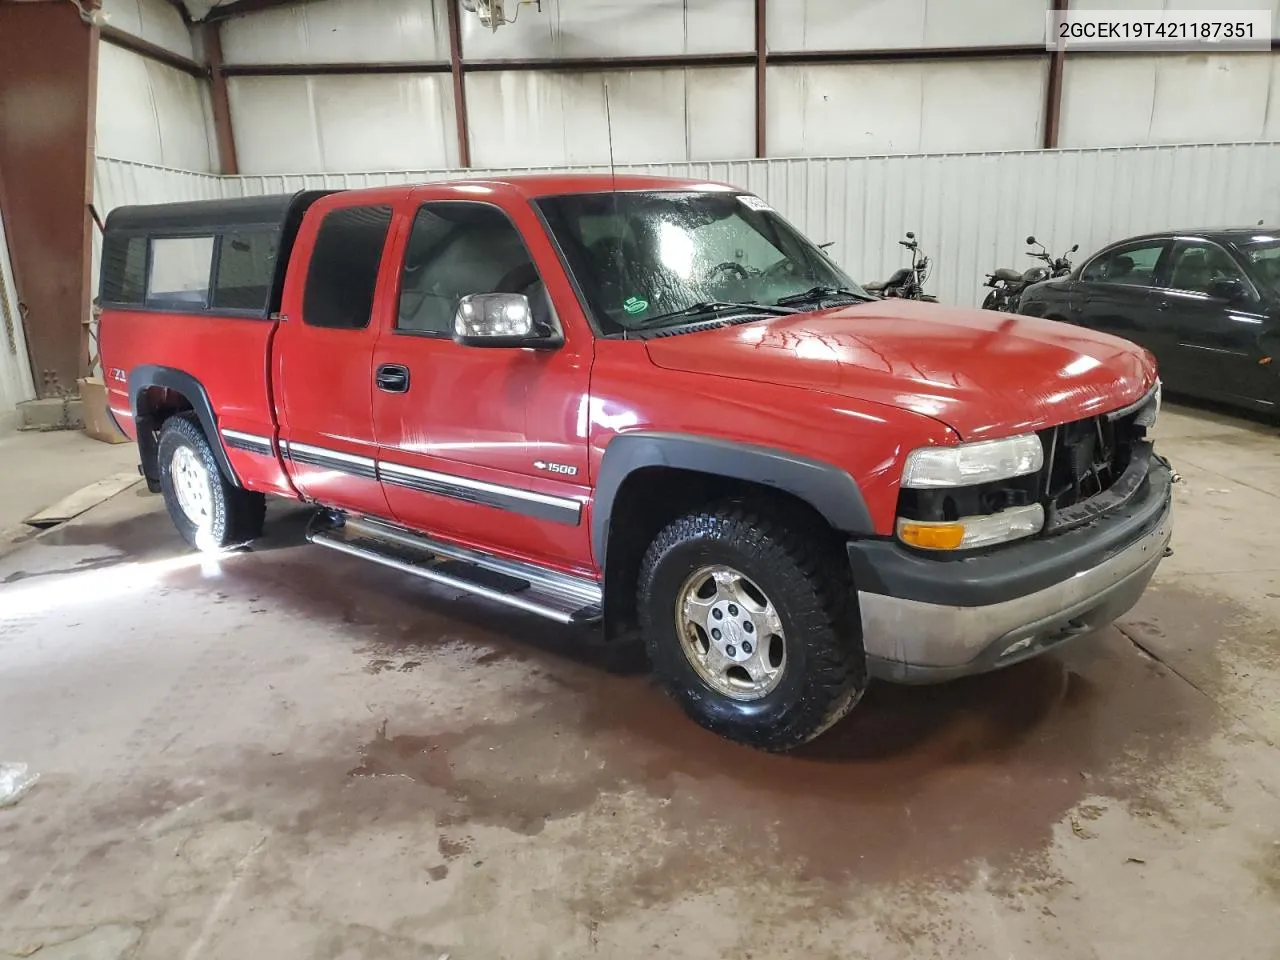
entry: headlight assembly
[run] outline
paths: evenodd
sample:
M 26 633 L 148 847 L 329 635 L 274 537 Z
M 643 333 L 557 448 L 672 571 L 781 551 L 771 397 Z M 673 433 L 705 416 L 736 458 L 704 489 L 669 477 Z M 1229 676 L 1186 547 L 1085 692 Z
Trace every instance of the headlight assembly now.
M 901 485 L 908 488 L 928 489 L 969 486 L 1007 479 L 1033 473 L 1041 469 L 1044 461 L 1043 447 L 1037 434 L 1026 434 L 1008 438 L 949 446 L 924 447 L 911 452 L 907 457 Z

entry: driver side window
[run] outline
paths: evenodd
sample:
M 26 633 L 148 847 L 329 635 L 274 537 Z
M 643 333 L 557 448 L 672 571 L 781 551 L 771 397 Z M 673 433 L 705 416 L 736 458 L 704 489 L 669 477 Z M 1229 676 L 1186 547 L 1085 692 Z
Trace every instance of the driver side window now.
M 1170 272 L 1169 288 L 1177 290 L 1205 294 L 1214 294 L 1214 282 L 1225 279 L 1246 283 L 1242 272 L 1222 248 L 1215 244 L 1204 242 L 1188 242 L 1180 245 L 1175 252 Z
M 545 319 L 550 306 L 534 263 L 515 226 L 499 208 L 477 203 L 446 201 L 424 204 L 416 215 L 407 245 L 401 277 L 397 331 L 439 337 L 451 337 L 458 303 L 463 296 L 498 292 L 528 295 L 536 316 Z
M 1156 242 L 1143 245 L 1123 248 L 1095 258 L 1082 272 L 1081 280 L 1144 287 L 1153 285 L 1157 265 L 1165 248 L 1165 242 Z

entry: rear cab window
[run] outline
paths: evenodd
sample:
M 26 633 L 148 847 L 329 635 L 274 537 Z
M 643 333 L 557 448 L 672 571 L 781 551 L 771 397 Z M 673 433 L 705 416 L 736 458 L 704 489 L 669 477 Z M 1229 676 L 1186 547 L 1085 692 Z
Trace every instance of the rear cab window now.
M 392 217 L 392 207 L 384 205 L 337 208 L 324 215 L 310 259 L 303 300 L 303 323 L 311 326 L 346 329 L 365 329 L 371 318 L 379 269 Z

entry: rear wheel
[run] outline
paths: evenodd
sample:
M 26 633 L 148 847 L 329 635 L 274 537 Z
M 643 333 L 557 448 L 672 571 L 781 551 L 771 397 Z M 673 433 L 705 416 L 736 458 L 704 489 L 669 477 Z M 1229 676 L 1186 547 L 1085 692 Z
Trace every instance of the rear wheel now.
M 982 309 L 997 311 L 1002 311 L 1002 299 L 997 291 L 993 290 L 987 295 L 982 304 Z
M 261 534 L 265 515 L 265 497 L 233 485 L 223 474 L 207 439 L 193 414 L 180 414 L 167 419 L 161 429 L 158 447 L 159 479 L 167 510 L 177 529 L 188 543 L 202 551 L 220 550 L 250 541 Z
M 641 567 L 638 602 L 649 656 L 660 681 L 696 722 L 730 739 L 774 751 L 790 750 L 814 738 L 847 714 L 866 687 L 865 665 L 847 566 L 813 526 L 764 507 L 728 504 L 688 514 L 669 524 L 652 542 Z

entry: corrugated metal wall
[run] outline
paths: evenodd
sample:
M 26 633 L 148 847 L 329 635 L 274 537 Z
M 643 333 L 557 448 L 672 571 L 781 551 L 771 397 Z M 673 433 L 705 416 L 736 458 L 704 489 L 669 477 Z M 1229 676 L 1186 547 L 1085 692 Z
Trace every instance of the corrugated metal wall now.
M 99 47 L 96 125 L 96 152 L 103 155 L 183 169 L 212 172 L 218 169 L 208 82 L 108 42 Z M 189 59 L 195 55 L 192 37 L 176 7 L 165 0 L 104 0 L 103 9 L 112 27 Z
M 836 241 L 831 253 L 859 281 L 882 278 L 907 262 L 906 252 L 896 244 L 906 230 L 913 230 L 936 265 L 926 288 L 947 302 L 969 305 L 980 303 L 982 274 L 997 266 L 1029 267 L 1023 239 L 1032 232 L 1056 253 L 1078 242 L 1083 256 L 1112 240 L 1148 230 L 1229 223 L 1280 222 L 1280 142 L 905 156 L 711 162 L 618 166 L 618 172 L 641 172 L 728 182 L 758 193 L 818 242 Z M 372 173 L 214 177 L 107 159 L 98 160 L 96 194 L 103 211 L 120 204 L 284 192 L 307 188 L 349 188 L 531 171 L 527 170 L 425 170 Z M 600 172 L 607 167 L 571 167 Z
M 99 154 L 184 169 L 210 171 L 217 170 L 217 157 L 208 84 L 203 80 L 117 46 L 103 42 L 99 50 L 96 126 L 96 149 Z
M 1274 139 L 1280 136 L 1280 111 L 1272 105 L 1280 102 L 1280 53 L 1262 53 L 1130 55 L 1067 57 L 1064 65 L 1060 143 L 1064 146 L 1101 146 L 1137 143 L 1177 143 L 1191 140 Z M 1280 31 L 1280 13 L 1273 22 Z
M 590 164 L 607 159 L 604 90 L 608 86 L 616 161 L 630 163 L 723 160 L 755 154 L 754 0 L 542 0 L 541 11 L 522 5 L 517 21 L 492 32 L 469 12 L 460 20 L 465 86 L 472 163 L 478 166 Z M 1048 0 L 770 0 L 766 8 L 767 54 L 783 58 L 839 52 L 948 49 L 948 58 L 838 62 L 772 62 L 766 69 L 765 155 L 811 157 L 1030 149 L 1042 145 L 1050 58 L 1042 49 Z M 228 20 L 222 27 L 223 55 L 228 66 L 359 64 L 400 61 L 431 72 L 377 75 L 231 76 L 228 81 L 241 172 L 256 173 L 446 167 L 458 164 L 444 0 L 316 0 Z M 1274 52 L 1247 53 L 1092 54 L 1066 57 L 1057 145 L 1089 147 L 1280 139 L 1280 56 Z M 1078 0 L 1077 6 L 1223 9 L 1272 5 L 1280 39 L 1280 0 Z M 661 58 L 686 55 L 739 57 L 739 62 L 626 70 L 608 69 L 608 58 Z M 1019 57 L 992 57 L 992 47 L 1022 48 Z
M 0 429 L 4 428 L 12 417 L 16 404 L 35 396 L 22 323 L 2 218 L 0 218 Z

